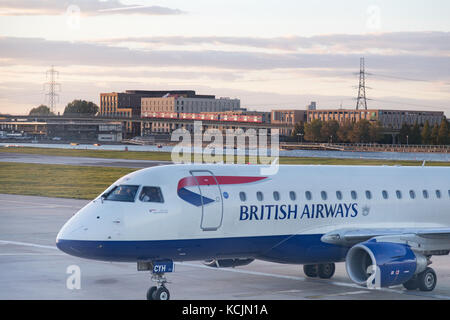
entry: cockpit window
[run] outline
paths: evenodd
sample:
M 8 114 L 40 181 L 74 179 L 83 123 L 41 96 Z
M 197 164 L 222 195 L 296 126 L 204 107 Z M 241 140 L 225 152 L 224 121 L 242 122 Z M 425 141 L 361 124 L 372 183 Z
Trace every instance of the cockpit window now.
M 133 185 L 121 185 L 114 187 L 111 191 L 103 195 L 104 200 L 116 201 L 127 202 L 134 202 L 136 194 L 138 190 L 139 186 Z
M 139 199 L 143 202 L 154 202 L 163 203 L 164 201 L 162 193 L 160 187 L 156 187 L 144 186 L 140 194 Z

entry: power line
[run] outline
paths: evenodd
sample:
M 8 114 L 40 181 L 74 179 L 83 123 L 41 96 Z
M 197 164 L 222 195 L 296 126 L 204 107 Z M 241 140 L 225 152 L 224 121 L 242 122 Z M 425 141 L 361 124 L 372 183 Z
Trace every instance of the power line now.
M 374 73 L 369 74 L 377 77 L 390 78 L 394 79 L 410 81 L 419 82 L 433 82 L 433 80 L 418 79 L 403 77 L 387 75 L 376 73 Z

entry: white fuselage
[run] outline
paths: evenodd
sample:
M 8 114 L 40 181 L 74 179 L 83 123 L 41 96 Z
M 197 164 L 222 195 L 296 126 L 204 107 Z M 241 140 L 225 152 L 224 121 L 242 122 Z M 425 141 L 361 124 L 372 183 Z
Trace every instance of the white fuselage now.
M 320 236 L 334 230 L 348 228 L 423 228 L 450 227 L 450 168 L 432 167 L 280 165 L 276 175 L 262 175 L 262 166 L 250 165 L 193 165 L 160 166 L 136 171 L 118 180 L 106 192 L 119 185 L 138 186 L 134 202 L 127 202 L 104 200 L 100 196 L 88 204 L 67 222 L 58 235 L 58 247 L 71 254 L 101 260 L 132 261 L 150 259 L 192 260 L 222 257 L 250 257 L 289 263 L 343 260 L 346 250 L 320 242 Z M 146 202 L 139 199 L 144 186 L 159 188 L 164 202 Z

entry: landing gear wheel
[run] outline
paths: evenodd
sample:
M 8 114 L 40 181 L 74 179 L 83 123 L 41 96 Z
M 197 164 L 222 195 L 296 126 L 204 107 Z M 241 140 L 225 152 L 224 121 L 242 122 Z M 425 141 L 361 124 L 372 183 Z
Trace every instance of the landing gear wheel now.
M 328 279 L 332 277 L 334 275 L 335 271 L 335 264 L 333 263 L 328 263 L 326 264 L 319 264 L 317 268 L 318 272 L 317 273 L 320 278 L 324 279 Z
M 432 268 L 428 267 L 423 271 L 424 272 L 419 273 L 417 277 L 419 290 L 424 291 L 432 291 L 435 287 L 437 283 L 437 277 L 435 272 Z
M 160 286 L 153 294 L 153 300 L 169 300 L 170 298 L 170 294 L 168 290 L 163 286 Z
M 413 278 L 404 283 L 403 284 L 404 288 L 408 290 L 416 290 L 418 287 L 418 280 L 416 274 Z
M 153 295 L 157 290 L 157 287 L 155 286 L 153 286 L 149 288 L 147 292 L 147 300 L 154 300 Z
M 304 273 L 307 277 L 309 277 L 313 278 L 318 276 L 317 265 L 303 265 L 303 269 Z

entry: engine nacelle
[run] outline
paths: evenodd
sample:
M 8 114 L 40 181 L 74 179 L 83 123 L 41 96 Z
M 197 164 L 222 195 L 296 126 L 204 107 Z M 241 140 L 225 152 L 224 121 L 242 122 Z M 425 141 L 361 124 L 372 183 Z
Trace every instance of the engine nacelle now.
M 357 284 L 371 288 L 384 287 L 392 286 L 402 284 L 411 279 L 415 274 L 425 270 L 427 264 L 427 260 L 423 255 L 414 253 L 408 245 L 400 243 L 386 242 L 378 242 L 374 239 L 355 245 L 348 251 L 346 259 L 346 270 L 351 280 Z
M 247 265 L 254 261 L 254 259 L 250 258 L 233 258 L 229 259 L 215 259 L 207 260 L 203 263 L 209 267 L 224 268 L 229 267 L 233 267 Z

